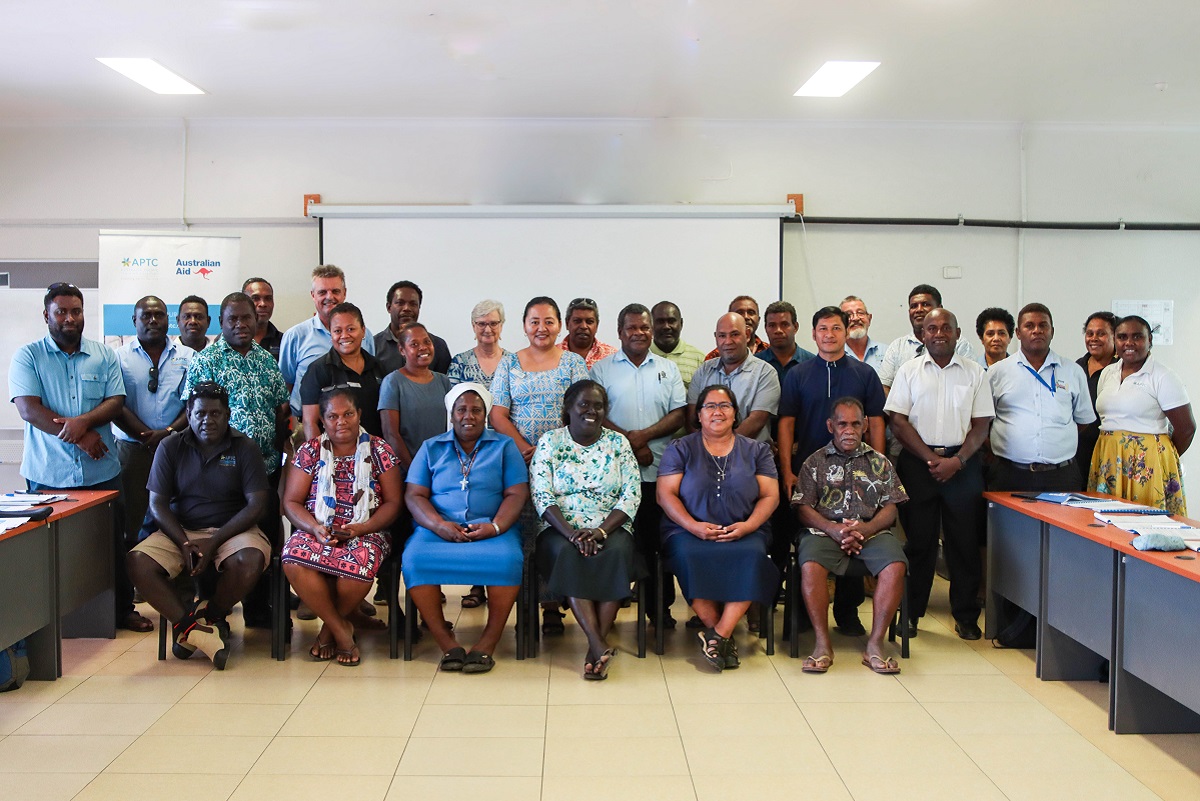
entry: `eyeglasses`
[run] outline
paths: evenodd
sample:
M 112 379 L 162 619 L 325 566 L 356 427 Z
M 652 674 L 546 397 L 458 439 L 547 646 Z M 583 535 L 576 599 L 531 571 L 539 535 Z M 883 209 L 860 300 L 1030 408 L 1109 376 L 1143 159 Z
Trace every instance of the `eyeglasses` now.
M 870 316 L 869 312 L 863 311 L 851 311 L 846 313 L 848 318 L 852 319 L 861 318 L 866 318 Z
M 74 285 L 67 282 L 56 282 L 49 285 L 47 289 L 48 292 L 64 289 L 79 289 Z
M 573 310 L 583 308 L 594 310 L 598 310 L 598 305 L 594 299 L 583 297 L 572 300 L 568 306 L 568 313 Z
M 502 321 L 473 321 L 473 325 L 478 328 L 485 329 L 497 329 L 502 325 Z
M 705 411 L 711 412 L 719 410 L 722 411 L 729 411 L 734 408 L 733 404 L 729 402 L 709 402 L 701 405 L 701 409 Z
M 158 377 L 159 371 L 157 365 L 152 365 L 149 369 L 148 373 L 149 377 L 147 388 L 150 393 L 156 393 L 159 387 Z

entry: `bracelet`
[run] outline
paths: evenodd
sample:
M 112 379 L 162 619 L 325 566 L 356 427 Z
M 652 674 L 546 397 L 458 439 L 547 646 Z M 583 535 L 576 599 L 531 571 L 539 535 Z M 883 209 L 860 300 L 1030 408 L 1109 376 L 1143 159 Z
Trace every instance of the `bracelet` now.
M 496 520 L 492 519 L 493 520 L 489 521 L 491 525 L 493 525 L 496 534 L 501 534 L 501 528 Z

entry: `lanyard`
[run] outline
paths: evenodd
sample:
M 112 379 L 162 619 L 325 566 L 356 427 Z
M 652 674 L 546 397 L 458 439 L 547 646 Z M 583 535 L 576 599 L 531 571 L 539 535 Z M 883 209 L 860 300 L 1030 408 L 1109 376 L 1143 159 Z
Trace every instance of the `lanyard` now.
M 1022 366 L 1027 370 L 1045 387 L 1049 390 L 1052 396 L 1056 394 L 1056 377 L 1055 379 L 1056 368 L 1052 368 L 1051 380 L 1048 384 L 1039 372 L 1035 370 L 1029 365 L 1023 363 Z

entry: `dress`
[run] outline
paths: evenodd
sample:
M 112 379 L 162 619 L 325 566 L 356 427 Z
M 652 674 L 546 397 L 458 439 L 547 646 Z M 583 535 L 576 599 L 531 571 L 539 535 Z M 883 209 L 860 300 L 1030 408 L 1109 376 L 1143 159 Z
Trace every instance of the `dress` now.
M 448 368 L 447 375 L 452 385 L 468 382 L 473 382 L 481 384 L 490 391 L 496 373 L 488 374 L 484 372 L 473 349 L 470 349 L 454 356 Z M 508 356 L 510 352 L 501 348 L 501 359 Z
M 1100 434 L 1100 423 L 1098 415 L 1095 421 L 1080 427 L 1076 461 L 1083 476 L 1084 489 L 1087 489 L 1089 471 L 1095 447 Z M 1086 353 L 1075 362 L 1081 367 L 1087 379 L 1087 384 L 1093 410 L 1095 413 L 1099 378 L 1103 370 L 1099 370 L 1092 374 L 1088 375 L 1089 355 Z M 1118 361 L 1115 353 L 1111 361 Z
M 322 546 L 308 531 L 296 530 L 288 539 L 282 552 L 282 562 L 302 565 L 341 578 L 373 581 L 380 564 L 390 551 L 390 543 L 386 532 L 376 532 L 356 537 L 342 543 L 330 542 Z M 332 524 L 343 525 L 353 517 L 355 488 L 353 454 L 335 459 L 334 476 L 337 503 Z M 314 478 L 306 505 L 310 513 L 315 509 L 317 486 L 316 478 L 320 461 L 320 447 L 318 438 L 304 442 L 297 450 L 294 466 Z M 372 458 L 371 488 L 378 493 L 378 478 L 396 464 L 395 454 L 383 439 L 371 436 L 370 441 Z M 373 511 L 380 504 L 376 493 Z
M 573 383 L 590 377 L 584 359 L 573 353 L 564 352 L 557 367 L 543 371 L 526 371 L 522 368 L 517 353 L 508 353 L 502 358 L 494 375 L 490 389 L 493 395 L 493 405 L 510 409 L 510 421 L 528 443 L 536 445 L 543 434 L 562 425 L 562 396 Z
M 741 601 L 771 602 L 775 598 L 780 578 L 778 570 L 768 556 L 770 537 L 769 519 L 760 529 L 732 542 L 722 543 L 701 540 L 665 515 L 662 524 L 663 547 L 668 570 L 677 576 L 685 598 L 732 602 Z M 724 525 L 746 520 L 751 514 L 759 496 L 757 475 L 778 479 L 769 445 L 737 435 L 733 450 L 724 458 L 725 478 L 718 484 L 717 461 L 704 446 L 701 432 L 695 432 L 671 443 L 664 454 L 659 471 L 659 477 L 682 474 L 679 496 L 685 508 L 696 520 Z
M 430 503 L 443 518 L 457 524 L 492 521 L 501 505 L 504 491 L 510 487 L 528 482 L 526 465 L 512 438 L 487 430 L 478 439 L 474 458 L 462 453 L 452 430 L 424 442 L 412 460 L 406 482 L 431 489 Z M 521 583 L 523 560 L 520 526 L 515 524 L 495 537 L 473 542 L 448 542 L 424 527 L 416 526 L 404 549 L 402 563 L 405 586 L 410 587 L 434 584 L 453 584 L 488 586 L 515 586 Z M 470 464 L 466 489 L 462 487 L 463 471 L 460 456 Z
M 583 446 L 574 441 L 566 427 L 551 430 L 541 437 L 531 463 L 530 482 L 534 505 L 539 517 L 551 506 L 558 506 L 568 524 L 575 528 L 598 528 L 613 510 L 623 511 L 631 521 L 626 526 L 609 533 L 602 550 L 596 556 L 584 557 L 573 544 L 552 528 L 545 527 L 537 537 L 538 566 L 548 592 L 555 597 L 574 597 L 600 601 L 620 600 L 629 596 L 631 583 L 642 575 L 643 571 L 636 561 L 633 538 L 629 530 L 641 500 L 641 479 L 638 467 L 627 439 L 611 430 L 603 429 L 600 438 L 590 446 Z
M 1186 390 L 1174 372 L 1149 356 L 1139 370 L 1122 380 L 1120 361 L 1101 370 L 1095 406 L 1100 416 L 1100 434 L 1092 460 L 1088 489 L 1167 510 L 1173 514 L 1186 515 L 1187 511 L 1178 453 L 1170 437 L 1170 424 L 1163 410 L 1179 408 L 1190 403 Z

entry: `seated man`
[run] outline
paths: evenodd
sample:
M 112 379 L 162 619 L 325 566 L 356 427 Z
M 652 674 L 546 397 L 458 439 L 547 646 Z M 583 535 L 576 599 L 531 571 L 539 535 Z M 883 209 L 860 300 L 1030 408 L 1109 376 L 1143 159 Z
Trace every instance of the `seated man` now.
M 264 462 L 255 442 L 229 426 L 230 409 L 227 391 L 217 383 L 203 382 L 192 388 L 185 405 L 188 427 L 164 439 L 156 451 L 148 482 L 150 511 L 158 529 L 128 553 L 129 575 L 144 599 L 173 623 L 173 653 L 179 658 L 188 658 L 198 647 L 211 658 L 217 670 L 224 669 L 228 654 L 226 616 L 255 584 L 269 562 L 272 547 L 256 523 L 265 508 L 269 488 Z M 196 578 L 212 564 L 220 572 L 212 597 L 196 605 L 182 602 L 172 582 L 183 571 Z
M 833 661 L 828 622 L 828 574 L 844 575 L 852 559 L 861 560 L 878 581 L 873 600 L 873 620 L 862 664 L 877 673 L 892 674 L 901 672 L 896 659 L 882 653 L 884 634 L 899 605 L 907 563 L 903 548 L 888 528 L 897 520 L 897 505 L 908 498 L 888 459 L 863 442 L 866 417 L 862 402 L 851 396 L 834 401 L 827 424 L 833 441 L 807 458 L 799 472 L 792 500 L 802 526 L 808 527 L 810 533 L 802 534 L 798 548 L 803 598 L 816 635 L 813 654 L 805 659 L 801 670 L 810 673 L 826 673 Z

